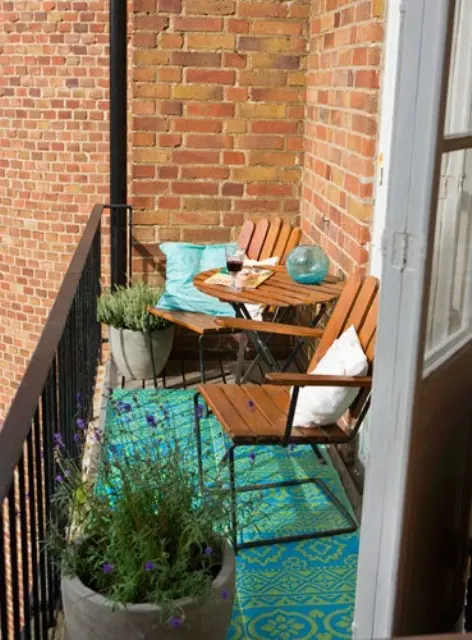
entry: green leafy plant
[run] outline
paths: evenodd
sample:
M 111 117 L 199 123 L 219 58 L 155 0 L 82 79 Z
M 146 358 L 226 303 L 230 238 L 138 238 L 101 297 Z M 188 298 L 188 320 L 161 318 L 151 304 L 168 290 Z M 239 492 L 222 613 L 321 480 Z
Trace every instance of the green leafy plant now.
M 107 435 L 93 434 L 101 446 L 96 483 L 84 477 L 79 466 L 68 456 L 60 434 L 54 434 L 57 473 L 53 510 L 57 525 L 52 528 L 49 541 L 50 549 L 60 562 L 64 576 L 77 576 L 86 586 L 105 597 L 115 605 L 153 603 L 160 606 L 164 618 L 175 628 L 182 622 L 182 613 L 174 602 L 182 597 L 205 598 L 210 597 L 213 581 L 222 566 L 223 541 L 229 536 L 229 489 L 216 472 L 211 490 L 200 493 L 195 457 L 188 442 L 182 443 L 177 436 L 179 422 L 168 403 L 163 403 L 156 413 L 143 415 L 138 425 L 134 416 L 139 415 L 139 400 L 136 396 L 132 402 L 115 401 L 110 389 L 111 408 L 119 418 L 119 428 L 111 442 Z M 75 441 L 80 448 L 84 441 L 84 421 L 78 417 Z M 229 595 L 223 591 L 219 596 L 225 600 Z M 242 518 L 246 518 L 249 510 L 243 509 Z M 196 409 L 203 415 L 203 406 Z
M 147 313 L 147 307 L 155 307 L 162 294 L 162 288 L 153 289 L 146 282 L 139 282 L 129 287 L 119 287 L 115 290 L 102 294 L 98 301 L 97 321 L 119 329 L 127 329 L 135 331 L 159 330 L 169 327 L 171 323 Z

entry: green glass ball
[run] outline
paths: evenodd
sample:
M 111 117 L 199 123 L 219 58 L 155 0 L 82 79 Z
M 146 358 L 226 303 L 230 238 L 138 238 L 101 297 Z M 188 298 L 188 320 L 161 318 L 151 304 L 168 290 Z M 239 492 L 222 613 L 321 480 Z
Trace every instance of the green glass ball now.
M 328 274 L 330 262 L 328 257 L 319 245 L 300 245 L 291 251 L 287 258 L 286 265 L 287 271 L 292 279 L 301 284 L 319 284 Z

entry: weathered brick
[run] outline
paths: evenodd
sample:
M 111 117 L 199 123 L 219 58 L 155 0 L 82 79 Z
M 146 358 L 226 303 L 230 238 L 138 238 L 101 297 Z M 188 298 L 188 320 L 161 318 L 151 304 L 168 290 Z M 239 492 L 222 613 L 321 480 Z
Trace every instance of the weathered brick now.
M 174 118 L 172 124 L 175 131 L 184 132 L 218 133 L 222 131 L 222 124 L 220 120 L 212 119 L 181 118 L 180 118 Z
M 212 18 L 190 17 L 180 17 L 174 19 L 173 26 L 176 31 L 190 32 L 194 31 L 203 32 L 220 32 L 223 28 L 222 18 Z
M 172 88 L 173 99 L 192 100 L 219 100 L 222 96 L 222 88 L 218 86 L 192 85 L 184 86 L 186 85 L 180 85 Z
M 217 164 L 219 160 L 219 152 L 215 151 L 200 151 L 178 150 L 173 152 L 172 160 L 178 164 L 194 164 L 198 165 L 203 164 Z
M 232 169 L 232 176 L 234 180 L 246 182 L 255 182 L 276 181 L 278 177 L 278 167 L 258 167 L 240 167 Z
M 256 135 L 245 135 L 247 136 L 242 136 L 237 139 L 237 147 L 241 149 L 276 149 L 280 150 L 284 148 L 285 144 L 284 136 Z
M 220 15 L 230 15 L 235 13 L 235 0 L 187 0 L 186 5 L 187 14 Z
M 203 182 L 186 182 L 183 181 L 179 182 L 173 182 L 171 188 L 173 193 L 182 195 L 189 194 L 216 195 L 218 191 L 218 184 L 207 181 Z
M 234 49 L 235 41 L 235 36 L 231 35 L 217 34 L 197 34 L 191 33 L 186 36 L 187 47 L 190 49 L 223 50 L 230 50 Z
M 239 115 L 248 118 L 263 118 L 272 119 L 270 118 L 279 119 L 284 118 L 286 114 L 286 107 L 283 105 L 256 104 L 248 103 L 239 105 Z
M 186 210 L 198 211 L 202 210 L 213 211 L 219 211 L 228 210 L 231 208 L 231 204 L 230 200 L 226 199 L 216 198 L 183 198 L 183 208 Z
M 194 52 L 173 52 L 171 55 L 171 63 L 175 65 L 198 67 L 221 67 L 221 54 Z
M 189 68 L 187 71 L 186 78 L 187 82 L 191 83 L 224 84 L 234 84 L 235 78 L 235 72 L 232 70 L 206 70 Z

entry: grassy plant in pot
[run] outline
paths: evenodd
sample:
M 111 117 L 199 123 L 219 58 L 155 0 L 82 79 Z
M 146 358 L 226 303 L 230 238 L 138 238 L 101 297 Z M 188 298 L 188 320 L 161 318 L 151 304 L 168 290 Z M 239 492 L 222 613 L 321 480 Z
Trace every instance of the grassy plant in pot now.
M 133 423 L 134 405 L 118 401 L 114 408 L 120 415 L 119 441 L 103 439 L 96 483 L 92 485 L 64 454 L 60 437 L 55 436 L 58 470 L 56 478 L 58 484 L 53 505 L 56 522 L 63 523 L 51 533 L 50 548 L 60 560 L 62 575 L 61 587 L 67 633 L 70 640 L 172 640 L 191 638 L 195 640 L 225 640 L 229 628 L 235 589 L 235 563 L 233 549 L 226 541 L 229 517 L 227 491 L 220 482 L 202 497 L 199 491 L 194 456 L 188 454 L 188 446 L 179 442 L 169 410 L 165 406 L 156 414 L 146 416 L 147 429 Z
M 153 289 L 143 282 L 139 282 L 127 288 L 121 287 L 112 292 L 105 293 L 98 300 L 98 321 L 110 326 L 109 335 L 112 356 L 120 374 L 129 379 L 149 379 L 153 377 L 153 370 L 150 345 L 152 344 L 152 352 L 156 375 L 160 373 L 166 364 L 172 348 L 174 332 L 174 326 L 163 319 L 155 317 L 147 313 L 147 307 L 156 305 L 162 293 L 160 289 Z

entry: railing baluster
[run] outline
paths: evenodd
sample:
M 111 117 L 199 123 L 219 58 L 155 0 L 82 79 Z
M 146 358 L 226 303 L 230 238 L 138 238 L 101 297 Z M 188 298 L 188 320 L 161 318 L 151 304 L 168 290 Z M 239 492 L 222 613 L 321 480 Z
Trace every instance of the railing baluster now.
M 28 540 L 28 518 L 26 500 L 25 475 L 26 468 L 24 452 L 18 467 L 19 506 L 19 516 L 21 536 L 21 557 L 22 579 L 23 613 L 23 630 L 25 638 L 30 638 L 31 634 L 30 613 L 29 592 L 30 586 L 29 555 L 28 551 L 29 547 Z
M 18 543 L 17 539 L 16 498 L 15 483 L 12 483 L 8 499 L 9 539 L 10 574 L 12 598 L 11 596 L 11 602 L 13 613 L 13 624 L 14 638 L 19 637 L 20 631 L 20 595 L 18 573 Z
M 27 441 L 28 477 L 28 496 L 30 525 L 31 547 L 32 585 L 32 597 L 31 608 L 33 612 L 33 618 L 34 636 L 35 640 L 41 638 L 40 625 L 40 618 L 38 614 L 40 606 L 38 582 L 38 539 L 37 535 L 38 531 L 37 505 L 38 505 L 34 488 L 35 469 L 34 458 L 33 435 L 33 430 L 31 430 L 28 436 Z
M 41 420 L 38 411 L 35 416 L 34 423 L 35 458 L 36 474 L 35 493 L 36 503 L 38 506 L 38 536 L 40 543 L 45 537 L 45 524 L 44 497 L 44 454 L 41 446 L 42 438 Z M 40 599 L 41 631 L 41 638 L 47 638 L 48 628 L 46 607 L 47 597 L 47 576 L 46 559 L 45 555 L 46 551 L 40 544 L 39 553 L 39 565 Z
M 8 638 L 8 610 L 6 586 L 7 580 L 5 554 L 5 546 L 4 542 L 5 538 L 4 513 L 5 513 L 4 505 L 2 505 L 0 513 L 0 583 L 2 588 L 0 588 L 0 638 Z

